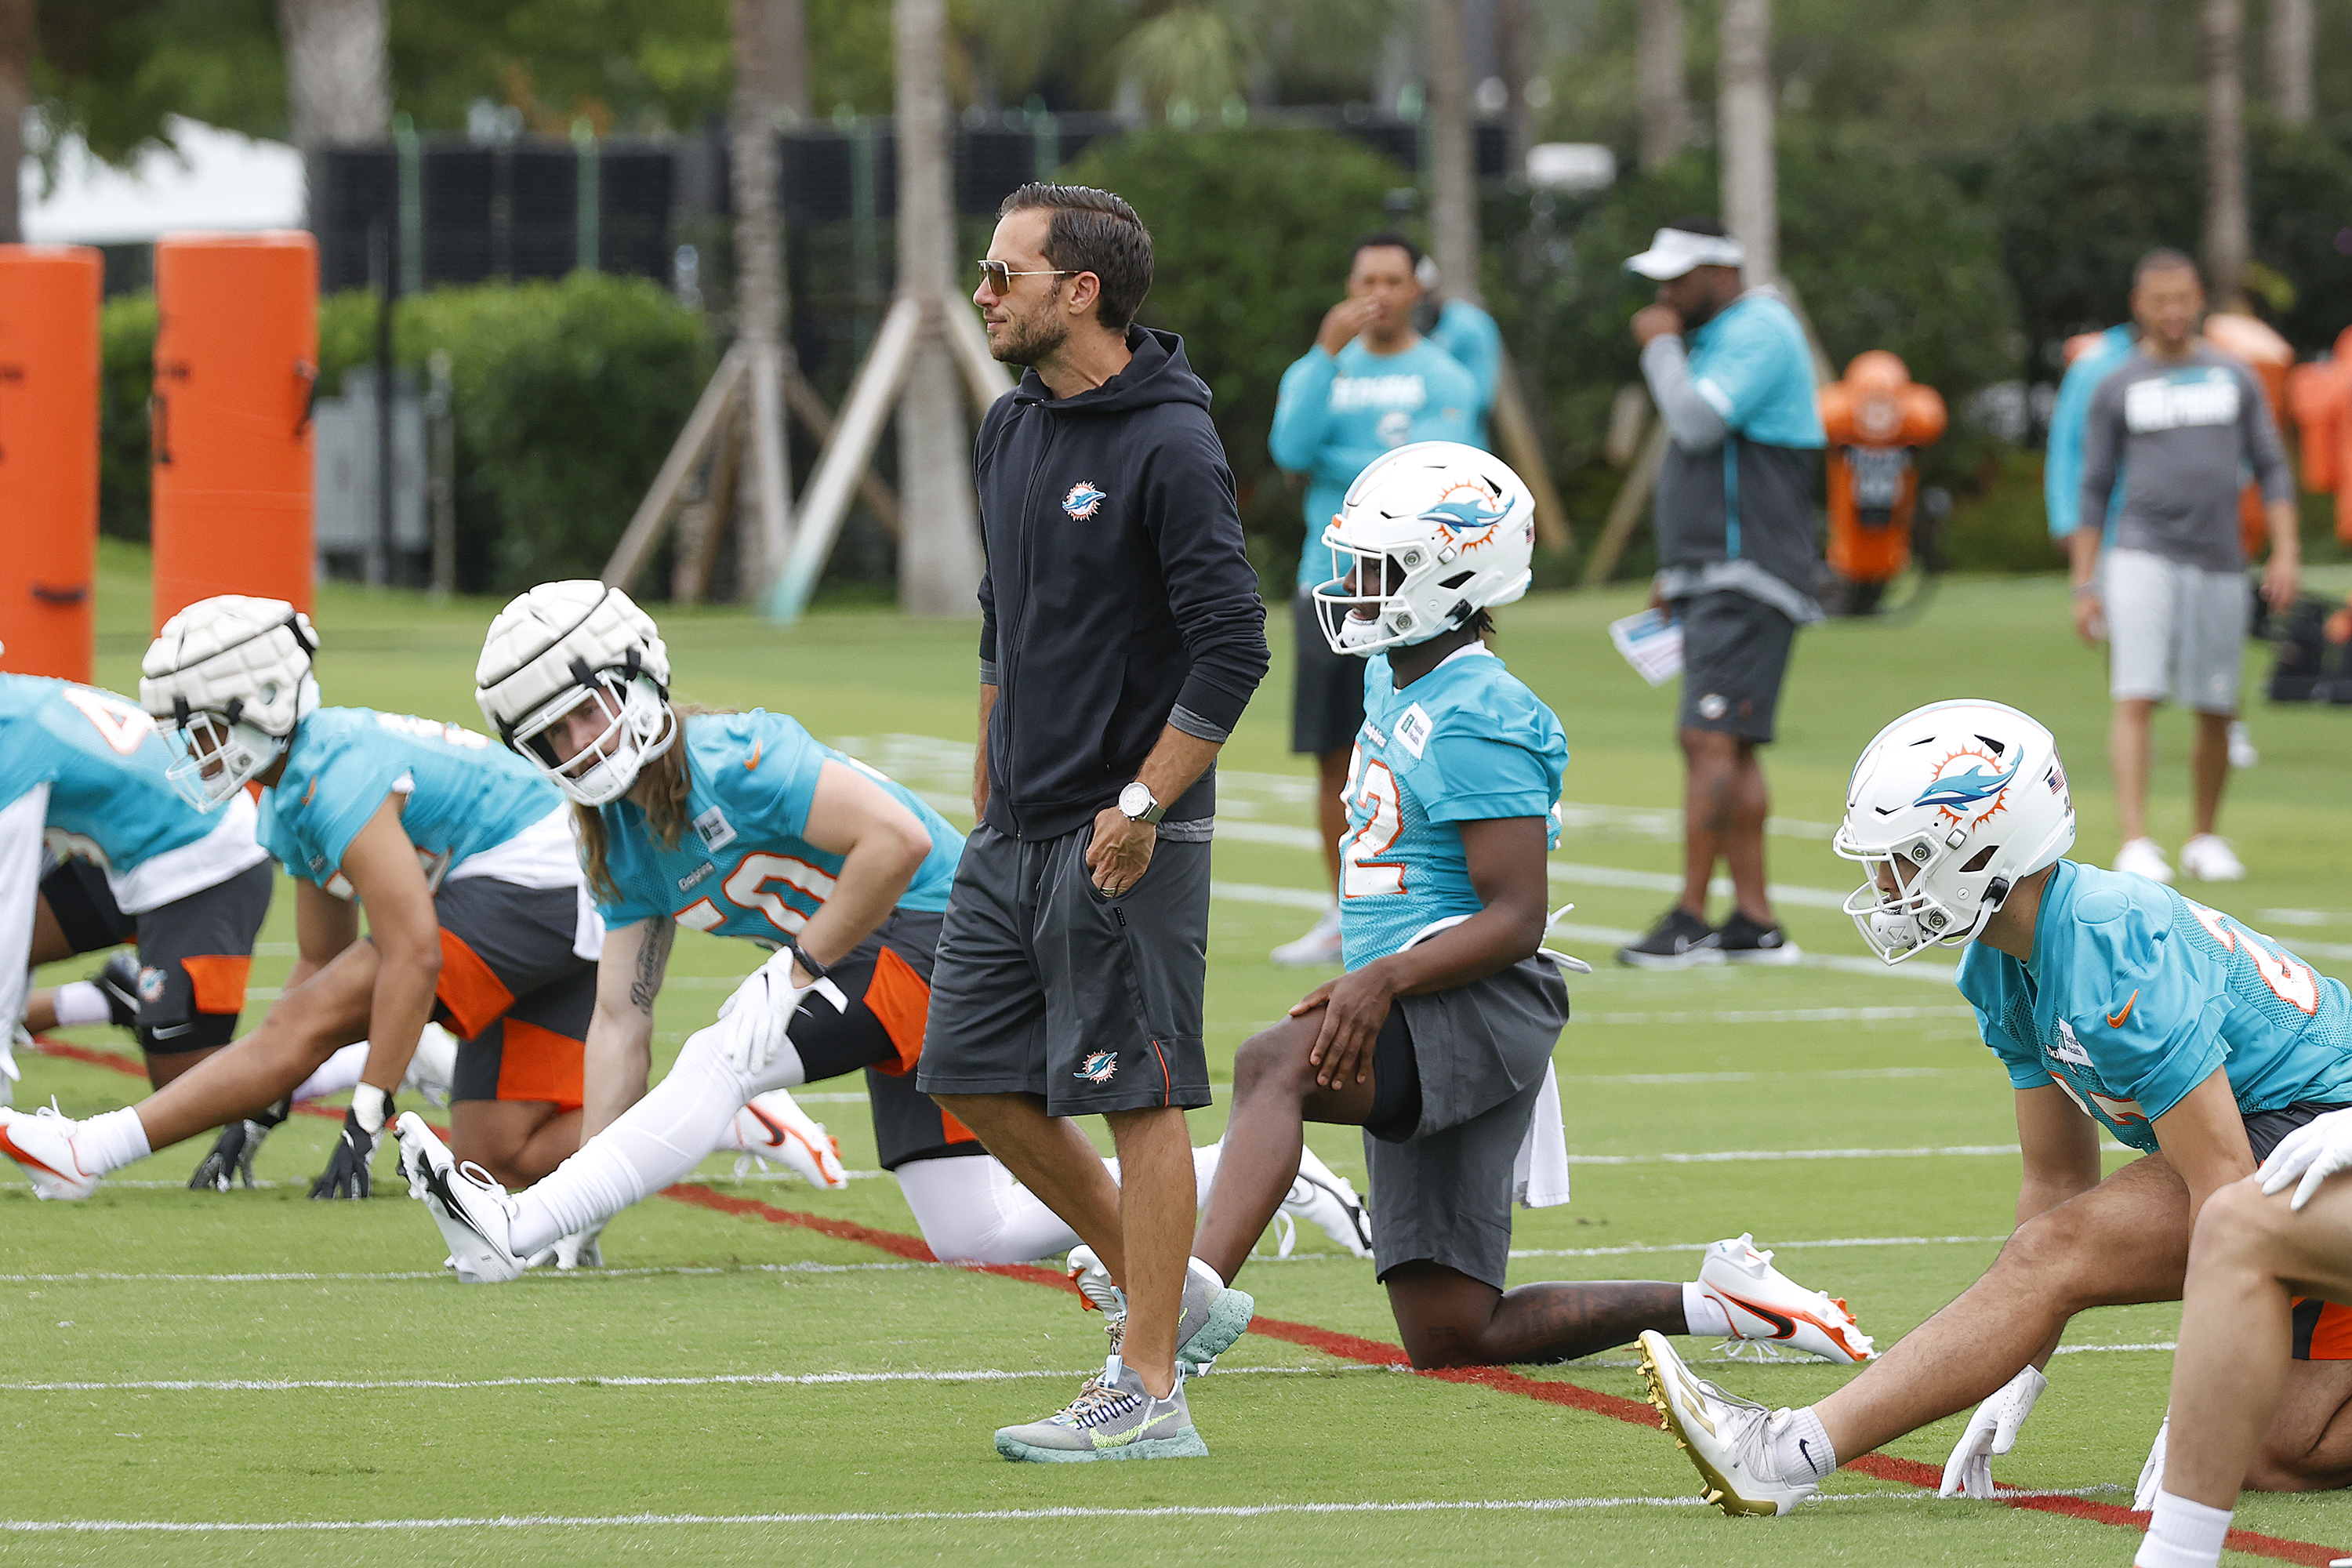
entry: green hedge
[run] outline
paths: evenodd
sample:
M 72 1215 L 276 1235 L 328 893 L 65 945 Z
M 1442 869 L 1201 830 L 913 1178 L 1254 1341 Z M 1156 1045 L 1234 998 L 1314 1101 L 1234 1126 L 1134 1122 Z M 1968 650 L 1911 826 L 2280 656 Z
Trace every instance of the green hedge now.
M 457 453 L 460 587 L 468 592 L 509 593 L 552 577 L 598 573 L 690 410 L 713 364 L 703 320 L 648 280 L 578 273 L 561 281 L 441 289 L 402 301 L 394 316 L 394 358 L 419 373 L 436 349 L 451 358 Z M 102 320 L 108 405 L 100 506 L 107 532 L 144 539 L 149 508 L 144 405 L 156 322 L 152 296 L 114 301 Z M 372 296 L 353 291 L 321 301 L 320 328 L 322 395 L 340 392 L 345 372 L 373 361 L 377 306 Z

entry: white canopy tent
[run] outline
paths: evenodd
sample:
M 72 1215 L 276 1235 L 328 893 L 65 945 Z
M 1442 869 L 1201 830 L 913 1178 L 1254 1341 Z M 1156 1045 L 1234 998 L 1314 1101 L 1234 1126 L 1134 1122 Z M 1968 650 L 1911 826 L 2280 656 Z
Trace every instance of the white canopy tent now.
M 305 216 L 305 176 L 301 154 L 291 145 L 253 139 L 185 118 L 171 117 L 166 126 L 178 150 L 158 146 L 143 150 L 128 168 L 116 168 L 96 158 L 77 137 L 62 149 L 56 188 L 43 195 L 41 169 L 28 158 L 19 170 L 23 235 L 30 243 L 133 244 L 152 241 L 163 233 L 189 230 L 248 231 L 301 227 Z

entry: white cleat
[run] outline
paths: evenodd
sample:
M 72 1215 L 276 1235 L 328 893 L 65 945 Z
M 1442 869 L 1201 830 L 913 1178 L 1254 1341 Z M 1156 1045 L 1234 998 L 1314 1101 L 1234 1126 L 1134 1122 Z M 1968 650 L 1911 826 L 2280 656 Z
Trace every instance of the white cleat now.
M 1369 1218 L 1364 1206 L 1349 1183 L 1330 1169 L 1309 1149 L 1303 1149 L 1299 1172 L 1279 1208 L 1279 1216 L 1292 1216 L 1316 1225 L 1334 1242 L 1359 1258 L 1372 1255 Z M 1277 1246 L 1280 1257 L 1291 1254 L 1293 1237 L 1286 1233 Z
M 2242 771 L 2252 769 L 2259 764 L 2260 753 L 2252 741 L 2246 722 L 2242 720 L 2231 721 L 2228 730 L 2227 745 L 2229 763 L 2232 769 Z
M 1342 942 L 1339 908 L 1334 902 L 1303 936 L 1271 950 L 1270 958 L 1276 964 L 1287 967 L 1310 967 L 1335 966 L 1342 963 Z
M 82 1168 L 71 1142 L 79 1123 L 62 1115 L 53 1104 L 32 1113 L 0 1108 L 0 1152 L 15 1161 L 28 1175 L 37 1199 L 79 1201 L 89 1197 L 101 1177 Z
M 1671 1434 L 1703 1478 L 1703 1500 L 1730 1515 L 1785 1515 L 1819 1491 L 1816 1481 L 1791 1482 L 1778 1479 L 1772 1462 L 1771 1413 L 1759 1404 L 1732 1395 L 1688 1370 L 1662 1334 L 1646 1330 L 1638 1336 L 1651 1405 L 1661 1412 L 1662 1428 Z
M 836 1141 L 781 1089 L 758 1095 L 740 1110 L 721 1147 L 740 1152 L 735 1173 L 740 1180 L 756 1160 L 764 1169 L 770 1162 L 779 1162 L 817 1188 L 835 1191 L 845 1186 L 848 1180 Z
M 526 1263 L 512 1251 L 509 1239 L 515 1206 L 504 1189 L 476 1164 L 457 1165 L 447 1149 L 415 1112 L 404 1112 L 394 1124 L 400 1150 L 399 1168 L 410 1182 L 410 1195 L 425 1204 L 448 1245 L 452 1265 L 461 1282 L 503 1283 L 518 1277 Z
M 2137 1511 L 2150 1511 L 2162 1487 L 2168 1446 L 2168 1415 L 2155 1436 L 2149 1453 L 2137 1481 L 2132 1509 Z
M 2162 850 L 2153 839 L 2143 837 L 2127 841 L 2120 847 L 2112 868 L 2120 873 L 2138 875 L 2159 883 L 2168 884 L 2173 879 L 2173 871 Z
M 2246 869 L 2227 839 L 2210 833 L 2194 836 L 2184 844 L 2180 856 L 2180 869 L 2189 876 L 2201 881 L 2215 882 L 2244 880 Z
M 440 1025 L 428 1021 L 420 1032 L 415 1051 L 402 1079 L 402 1088 L 415 1089 L 428 1103 L 445 1110 L 451 1102 L 458 1044 L 455 1037 Z
M 553 1244 L 531 1255 L 523 1267 L 527 1268 L 539 1268 L 551 1265 L 557 1271 L 567 1272 L 585 1268 L 601 1268 L 603 1263 L 599 1239 L 605 1222 L 601 1221 L 581 1230 L 561 1237 Z
M 1066 1258 L 1066 1273 L 1081 1296 L 1083 1310 L 1099 1311 L 1105 1315 L 1107 1330 L 1116 1334 L 1127 1310 L 1124 1294 L 1090 1247 L 1081 1245 L 1072 1248 Z
M 1843 1300 L 1801 1287 L 1773 1267 L 1771 1251 L 1756 1248 L 1748 1234 L 1714 1243 L 1706 1250 L 1697 1281 L 1703 1293 L 1722 1306 L 1732 1325 L 1727 1352 L 1737 1357 L 1742 1345 L 1752 1346 L 1759 1359 L 1772 1359 L 1782 1345 L 1843 1365 L 1865 1362 L 1875 1356 L 1874 1340 L 1859 1331 L 1855 1319 Z

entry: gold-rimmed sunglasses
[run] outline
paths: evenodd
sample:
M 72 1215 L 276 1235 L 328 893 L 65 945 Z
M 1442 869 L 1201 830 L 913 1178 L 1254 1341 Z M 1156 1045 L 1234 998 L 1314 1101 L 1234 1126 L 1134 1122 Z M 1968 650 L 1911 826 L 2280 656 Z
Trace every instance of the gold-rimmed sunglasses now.
M 1010 293 L 1013 279 L 1028 276 L 1064 276 L 1076 275 L 1071 269 L 1013 269 L 1004 261 L 984 258 L 976 262 L 984 284 L 993 292 L 1001 296 Z

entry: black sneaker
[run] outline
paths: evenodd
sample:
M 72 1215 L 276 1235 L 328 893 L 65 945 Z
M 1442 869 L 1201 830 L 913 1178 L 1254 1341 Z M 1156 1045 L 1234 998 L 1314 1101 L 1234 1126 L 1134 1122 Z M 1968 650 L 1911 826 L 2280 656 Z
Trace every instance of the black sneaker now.
M 1622 964 L 1655 969 L 1679 969 L 1722 962 L 1719 934 L 1704 921 L 1677 907 L 1671 909 L 1640 942 L 1619 949 L 1616 956 Z
M 1753 964 L 1791 964 L 1801 957 L 1801 950 L 1789 940 L 1783 929 L 1777 925 L 1764 926 L 1736 910 L 1717 933 L 1722 958 L 1725 963 Z
M 90 980 L 104 994 L 109 1007 L 110 1020 L 115 1026 L 127 1028 L 134 1026 L 140 1004 L 138 991 L 142 967 L 134 952 L 128 949 L 117 951 Z

